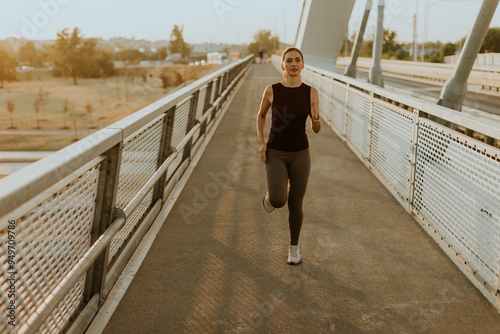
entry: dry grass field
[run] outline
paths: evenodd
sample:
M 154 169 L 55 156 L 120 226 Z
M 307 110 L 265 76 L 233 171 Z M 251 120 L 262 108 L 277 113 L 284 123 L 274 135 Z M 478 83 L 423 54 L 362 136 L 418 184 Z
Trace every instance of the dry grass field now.
M 165 68 L 134 68 L 120 69 L 117 75 L 104 79 L 78 79 L 78 85 L 74 85 L 71 78 L 55 78 L 48 72 L 27 72 L 18 74 L 19 82 L 4 83 L 4 88 L 0 90 L 0 151 L 51 151 L 58 150 L 100 129 L 105 127 L 155 101 L 175 89 L 176 79 L 176 72 L 189 82 L 197 79 L 213 70 L 215 66 L 193 66 L 173 65 Z M 47 96 L 46 101 L 39 109 L 38 122 L 34 104 L 40 91 Z M 166 90 L 162 86 L 161 73 L 165 73 L 169 84 Z M 10 114 L 7 101 L 13 102 L 14 110 Z

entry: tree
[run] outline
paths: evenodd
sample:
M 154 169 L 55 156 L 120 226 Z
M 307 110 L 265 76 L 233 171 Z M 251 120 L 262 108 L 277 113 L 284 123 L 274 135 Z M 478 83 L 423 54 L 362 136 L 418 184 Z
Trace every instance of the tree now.
M 254 42 L 249 45 L 248 49 L 249 53 L 258 54 L 260 48 L 264 49 L 267 48 L 267 55 L 275 54 L 278 49 L 279 51 L 279 40 L 278 36 L 273 36 L 271 30 L 263 29 L 259 31 L 254 35 Z
M 166 47 L 162 47 L 158 49 L 157 50 L 155 57 L 154 55 L 155 59 L 156 60 L 162 60 L 166 58 L 167 54 L 167 49 Z
M 77 85 L 77 78 L 80 74 L 85 64 L 84 65 L 85 60 L 81 51 L 83 40 L 80 35 L 80 31 L 78 28 L 74 28 L 71 34 L 67 28 L 57 34 L 57 39 L 55 44 L 53 47 L 53 53 L 55 69 L 54 70 L 61 75 L 67 77 L 72 77 L 75 85 Z
M 93 122 L 92 116 L 93 106 L 89 101 L 85 106 L 86 111 L 89 115 L 89 117 L 91 121 L 91 128 L 95 128 Z
M 182 73 L 176 72 L 175 73 L 176 80 L 175 85 L 177 86 L 182 85 L 180 84 L 184 83 L 184 79 L 181 74 Z
M 461 39 L 458 43 L 458 49 L 463 49 L 464 46 L 466 42 L 467 38 L 467 36 L 466 36 L 462 38 Z
M 371 58 L 373 54 L 374 37 L 373 33 L 368 39 L 364 40 L 363 41 L 362 45 L 361 45 L 359 57 L 366 57 Z
M 493 27 L 488 29 L 488 31 L 485 37 L 485 39 L 480 50 L 480 53 L 500 53 L 500 27 Z
M 138 50 L 136 49 L 125 49 L 127 50 L 120 51 L 117 55 L 118 59 L 122 60 L 125 64 L 136 64 L 143 60 L 144 55 Z
M 39 124 L 39 118 L 40 108 L 40 104 L 38 100 L 35 100 L 33 104 L 35 110 L 36 116 L 36 122 L 37 124 L 36 129 L 40 129 L 41 128 Z
M 41 88 L 40 87 L 39 91 L 36 96 L 34 103 L 34 107 L 36 115 L 37 127 L 38 130 L 40 128 L 39 123 L 39 118 L 40 110 L 41 112 L 43 107 L 47 102 L 47 101 L 49 93 Z
M 88 75 L 90 77 L 94 77 L 105 78 L 111 76 L 115 73 L 114 68 L 113 57 L 111 53 L 100 49 L 95 49 L 95 58 L 92 64 L 91 71 Z
M 75 107 L 73 103 L 72 108 L 72 116 L 74 129 L 74 133 L 75 135 L 73 140 L 76 142 L 77 140 L 78 142 L 78 133 L 77 120 L 77 116 L 75 111 Z
M 66 121 L 68 110 L 69 112 L 69 102 L 67 98 L 66 98 L 63 103 L 63 110 L 64 120 L 64 124 L 63 129 L 68 129 Z
M 13 113 L 15 108 L 15 104 L 12 101 L 8 100 L 6 101 L 7 105 L 7 109 L 10 114 L 10 118 L 11 124 L 10 129 L 14 129 L 15 128 L 13 122 Z
M 28 41 L 22 45 L 18 51 L 18 60 L 22 63 L 29 64 L 27 65 L 35 67 L 38 65 L 37 62 L 37 49 L 36 51 L 35 45 L 33 41 Z
M 94 39 L 85 39 L 81 36 L 79 28 L 74 28 L 71 34 L 67 28 L 58 33 L 57 40 L 52 49 L 54 63 L 55 67 L 54 74 L 73 78 L 74 85 L 77 85 L 77 77 L 101 77 L 113 74 L 113 67 L 111 54 L 102 50 L 96 49 L 97 41 Z
M 37 96 L 37 100 L 38 100 L 41 107 L 43 112 L 43 106 L 47 105 L 49 93 L 48 91 L 45 91 L 41 88 L 40 87 Z
M 382 57 L 385 59 L 393 59 L 404 60 L 409 59 L 409 53 L 404 49 L 404 45 L 397 42 L 397 33 L 393 31 L 388 30 L 384 30 L 383 34 L 382 51 Z M 373 54 L 374 40 L 374 35 L 372 34 L 369 38 L 364 40 L 361 46 L 360 53 L 359 57 L 366 57 L 371 58 Z
M 396 41 L 397 37 L 397 33 L 393 31 L 384 30 L 383 37 L 383 43 L 382 48 L 383 58 L 390 59 L 396 59 L 401 60 L 409 58 L 409 54 L 403 50 L 403 46 Z
M 439 55 L 442 61 L 444 62 L 444 57 L 452 55 L 455 55 L 457 48 L 455 44 L 456 43 L 447 43 L 443 45 L 442 45 L 439 51 Z
M 162 85 L 163 89 L 167 89 L 168 87 L 169 82 L 170 80 L 166 72 L 165 71 L 160 74 L 160 78 L 162 82 Z
M 434 48 L 440 49 L 434 52 L 433 52 L 427 56 L 427 60 L 428 62 L 437 63 L 444 63 L 444 57 L 449 56 L 456 54 L 457 48 L 457 44 L 455 43 L 450 43 L 442 44 L 439 42 L 435 43 L 434 44 Z
M 179 53 L 181 54 L 183 58 L 185 58 L 189 56 L 191 52 L 191 47 L 186 43 L 185 42 L 183 38 L 183 26 L 179 27 L 178 25 L 174 25 L 174 27 L 171 33 L 169 46 L 168 49 L 171 53 Z
M 0 88 L 4 88 L 3 82 L 5 81 L 9 82 L 18 80 L 16 74 L 15 69 L 18 64 L 16 60 L 10 56 L 9 52 L 1 48 L 0 49 Z

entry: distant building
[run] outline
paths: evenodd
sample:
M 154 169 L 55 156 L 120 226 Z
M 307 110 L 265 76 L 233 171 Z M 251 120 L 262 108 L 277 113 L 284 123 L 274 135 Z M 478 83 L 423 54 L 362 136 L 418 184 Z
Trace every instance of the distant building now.
M 240 53 L 238 52 L 230 52 L 229 57 L 229 61 L 232 62 L 237 61 L 241 59 Z
M 220 52 L 211 52 L 207 54 L 207 61 L 209 65 L 212 64 L 225 64 L 229 62 L 229 58 L 227 54 L 228 53 Z
M 207 54 L 211 52 L 224 52 L 224 50 L 229 46 L 222 44 L 193 44 L 193 53 L 202 54 Z

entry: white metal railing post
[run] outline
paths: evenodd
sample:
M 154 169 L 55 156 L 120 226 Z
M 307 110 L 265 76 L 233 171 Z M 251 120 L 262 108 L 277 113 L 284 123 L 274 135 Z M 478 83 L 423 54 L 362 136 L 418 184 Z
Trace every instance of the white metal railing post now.
M 347 141 L 347 129 L 348 125 L 349 107 L 348 109 L 349 102 L 350 88 L 350 84 L 348 83 L 347 82 L 346 87 L 345 104 L 345 108 L 344 113 L 345 111 L 344 123 L 344 127 L 342 135 L 343 135 L 343 139 L 346 143 Z
M 211 103 L 211 98 L 213 87 L 213 81 L 207 85 L 205 93 L 205 98 L 204 102 L 202 115 L 203 115 L 207 112 L 210 107 Z M 201 124 L 200 135 L 204 135 L 206 132 L 208 121 L 206 118 Z
M 497 276 L 498 278 L 499 276 L 498 284 L 496 292 L 496 295 L 499 296 L 500 294 L 500 269 Z
M 161 166 L 172 152 L 173 150 L 171 144 L 173 129 L 173 125 L 176 109 L 175 105 L 166 112 L 163 118 L 162 131 L 157 164 L 157 169 Z M 153 195 L 153 204 L 160 200 L 165 201 L 164 192 L 165 184 L 167 180 L 166 172 L 160 179 L 155 187 Z
M 100 174 L 96 202 L 96 208 L 94 216 L 90 245 L 94 244 L 108 228 L 112 223 L 114 218 L 114 211 L 118 186 L 123 146 L 123 141 L 103 154 L 108 157 L 100 170 Z M 107 250 L 100 254 L 91 269 L 87 272 L 85 299 L 90 300 L 95 294 L 99 294 L 99 298 L 98 305 L 101 305 L 105 297 L 103 293 L 108 267 L 108 252 Z
M 189 112 L 189 114 L 187 124 L 186 134 L 188 134 L 194 126 L 196 122 L 196 112 L 198 104 L 199 90 L 193 93 L 190 103 Z M 191 157 L 191 152 L 193 140 L 191 138 L 188 143 L 186 145 L 184 149 L 183 158 L 183 160 L 192 158 Z
M 374 94 L 372 91 L 370 94 L 370 103 L 369 118 L 368 131 L 367 152 L 367 156 L 366 161 L 367 159 L 367 165 L 371 167 L 370 160 L 371 162 L 371 152 L 372 140 L 373 124 L 373 120 L 374 100 Z
M 329 78 L 330 94 L 328 101 L 329 101 L 328 112 L 328 117 L 327 115 L 328 121 L 329 123 L 333 123 L 332 118 L 333 120 L 333 109 L 334 91 L 334 82 L 333 78 Z
M 413 210 L 413 203 L 415 187 L 415 179 L 416 167 L 418 143 L 418 138 L 419 116 L 419 110 L 414 108 L 413 111 L 413 118 L 412 135 L 410 159 L 409 164 L 410 162 L 410 169 L 408 179 L 409 184 L 408 187 L 408 191 L 407 198 L 408 196 L 407 205 L 407 211 L 412 214 Z
M 214 95 L 213 100 L 215 101 L 219 98 L 220 94 L 220 90 L 222 78 L 222 76 L 218 76 L 214 81 Z M 212 120 L 216 118 L 216 115 L 220 107 L 220 105 L 217 105 L 213 110 L 212 112 L 211 119 Z

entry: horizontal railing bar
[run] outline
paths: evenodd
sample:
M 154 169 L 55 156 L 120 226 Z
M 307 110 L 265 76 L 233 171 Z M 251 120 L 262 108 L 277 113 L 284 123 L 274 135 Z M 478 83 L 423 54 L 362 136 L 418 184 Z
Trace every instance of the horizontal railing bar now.
M 381 63 L 383 70 L 394 68 L 398 68 L 423 71 L 434 71 L 432 72 L 441 71 L 447 74 L 452 74 L 455 69 L 457 64 L 443 63 L 416 62 L 410 61 L 398 60 L 382 59 L 382 63 Z M 486 68 L 479 65 L 475 64 L 471 71 L 471 76 L 476 77 L 480 77 L 486 75 L 493 75 L 498 76 L 500 73 L 500 68 Z M 360 68 L 370 68 L 373 62 L 372 58 L 359 57 L 356 65 Z M 337 64 L 341 66 L 345 66 L 349 64 L 351 58 L 345 57 L 337 58 Z
M 108 150 L 122 141 L 122 134 L 120 130 L 104 129 L 50 155 L 45 158 L 33 163 L 18 171 L 0 180 L 0 217 L 5 215 L 67 176 L 85 164 Z
M 65 186 L 73 181 L 78 178 L 86 172 L 102 162 L 107 157 L 103 156 L 98 156 L 90 161 L 67 176 L 38 194 L 18 207 L 13 210 L 6 213 L 6 216 L 0 216 L 0 231 L 7 229 L 8 223 L 8 219 L 12 219 L 20 217 L 33 207 L 37 205 L 44 200 L 58 191 Z
M 500 139 L 500 123 L 493 123 L 466 113 L 457 111 L 424 101 L 422 101 L 417 104 L 417 109 L 445 120 L 483 134 L 496 139 Z
M 373 93 L 377 95 L 406 105 L 450 122 L 481 133 L 485 135 L 496 139 L 500 139 L 500 131 L 498 123 L 493 124 L 484 119 L 475 117 L 465 113 L 454 110 L 416 98 L 414 98 L 395 93 L 369 83 L 361 82 L 355 79 L 317 68 L 313 66 L 306 65 L 306 69 L 316 72 L 314 75 L 321 76 L 321 73 L 325 73 L 325 76 L 342 81 L 348 84 L 352 87 L 356 87 Z
M 119 217 L 113 221 L 113 222 L 108 228 L 96 241 L 55 289 L 44 301 L 31 316 L 24 325 L 20 328 L 19 333 L 24 334 L 31 334 L 36 333 L 49 317 L 58 305 L 71 290 L 78 281 L 83 276 L 109 244 L 110 244 L 116 232 L 124 226 L 125 222 L 125 217 Z
M 3 216 L 66 176 L 87 162 L 106 151 L 171 108 L 194 92 L 230 69 L 248 61 L 252 56 L 250 55 L 243 59 L 220 69 L 161 99 L 125 118 L 97 132 L 18 171 L 0 180 L 0 216 Z
M 112 128 L 119 128 L 123 130 L 124 139 L 125 138 L 134 133 L 134 132 L 174 106 L 183 101 L 199 89 L 230 69 L 235 67 L 245 62 L 253 56 L 249 56 L 241 60 L 218 70 L 215 72 L 203 77 L 181 89 L 168 95 L 145 107 L 131 115 L 126 117 L 110 126 Z

